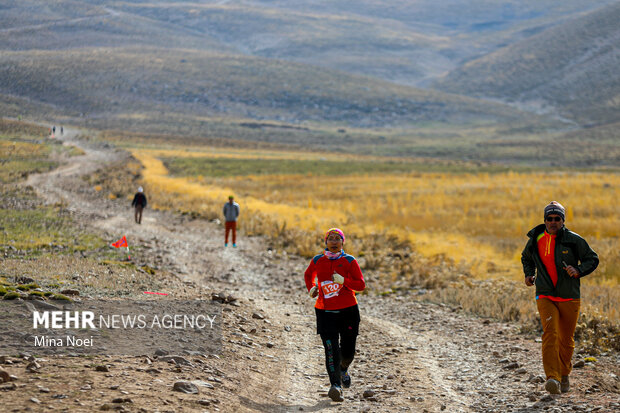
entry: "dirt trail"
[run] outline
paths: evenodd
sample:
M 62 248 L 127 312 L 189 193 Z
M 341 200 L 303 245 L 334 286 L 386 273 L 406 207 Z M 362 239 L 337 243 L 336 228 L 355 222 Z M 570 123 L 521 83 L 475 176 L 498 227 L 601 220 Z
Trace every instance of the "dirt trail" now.
M 194 283 L 211 291 L 223 291 L 239 298 L 238 307 L 226 307 L 224 315 L 227 319 L 224 344 L 227 383 L 211 392 L 223 402 L 209 407 L 178 405 L 172 411 L 253 411 L 276 412 L 311 411 L 356 411 L 379 412 L 409 411 L 484 412 L 581 411 L 613 411 L 619 401 L 617 387 L 600 388 L 597 392 L 585 393 L 594 382 L 618 383 L 617 358 L 573 373 L 574 391 L 559 397 L 548 397 L 535 377 L 542 374 L 539 344 L 532 339 L 516 334 L 514 326 L 477 319 L 445 306 L 423 303 L 408 295 L 382 297 L 371 294 L 359 296 L 362 319 L 357 355 L 351 369 L 352 387 L 345 390 L 345 403 L 332 403 L 325 395 L 328 385 L 320 339 L 315 333 L 313 303 L 306 294 L 302 276 L 307 260 L 266 249 L 264 239 L 239 237 L 238 248 L 223 248 L 223 228 L 214 223 L 191 219 L 170 213 L 146 209 L 142 225 L 135 224 L 128 200 L 111 201 L 93 197 L 85 187 L 83 176 L 120 157 L 121 153 L 108 145 L 79 141 L 77 130 L 65 129 L 63 142 L 83 148 L 87 155 L 70 159 L 68 164 L 54 171 L 30 177 L 27 183 L 49 202 L 64 202 L 76 217 L 114 237 L 126 234 L 133 244 L 144 245 L 147 252 L 135 258 L 175 273 L 190 285 Z M 164 406 L 137 406 L 149 411 L 167 411 Z M 375 396 L 366 400 L 361 394 L 371 389 Z M 263 315 L 265 320 L 251 318 L 254 312 Z

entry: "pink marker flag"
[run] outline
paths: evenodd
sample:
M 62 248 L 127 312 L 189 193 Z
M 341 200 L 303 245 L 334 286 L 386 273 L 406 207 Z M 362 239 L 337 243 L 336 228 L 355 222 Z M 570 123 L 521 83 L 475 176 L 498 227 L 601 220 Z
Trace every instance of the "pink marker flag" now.
M 144 291 L 143 293 L 148 294 L 162 295 L 166 296 L 168 295 L 167 293 L 153 292 Z

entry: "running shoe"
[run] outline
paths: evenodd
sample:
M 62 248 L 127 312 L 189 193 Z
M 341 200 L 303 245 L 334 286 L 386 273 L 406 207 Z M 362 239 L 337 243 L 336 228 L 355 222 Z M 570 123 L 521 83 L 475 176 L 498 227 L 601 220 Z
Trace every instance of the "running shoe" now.
M 347 369 L 343 370 L 341 370 L 341 377 L 342 387 L 345 388 L 349 388 L 351 384 L 351 379 L 348 373 Z
M 344 401 L 343 394 L 341 387 L 336 385 L 332 385 L 329 390 L 328 392 L 328 396 L 335 402 L 340 402 Z

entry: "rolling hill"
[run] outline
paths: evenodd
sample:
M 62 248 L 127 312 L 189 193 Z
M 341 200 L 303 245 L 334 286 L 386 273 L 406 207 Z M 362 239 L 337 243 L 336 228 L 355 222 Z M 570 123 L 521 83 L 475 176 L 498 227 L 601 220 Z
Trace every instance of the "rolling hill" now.
M 359 127 L 407 126 L 423 121 L 437 121 L 451 123 L 507 122 L 527 119 L 525 115 L 506 106 L 439 92 L 422 90 L 312 66 L 270 59 L 187 50 L 167 50 L 155 48 L 90 48 L 65 50 L 61 53 L 53 51 L 4 52 L 0 61 L 1 93 L 24 97 L 59 108 L 96 117 L 119 113 L 136 113 L 153 110 L 208 115 L 225 115 L 258 119 L 272 119 L 293 123 L 305 121 L 324 121 Z
M 620 2 L 604 8 L 545 31 L 531 38 L 509 46 L 469 63 L 449 74 L 435 84 L 438 89 L 454 93 L 466 94 L 471 96 L 499 98 L 549 111 L 554 111 L 583 125 L 612 123 L 620 121 L 620 48 Z

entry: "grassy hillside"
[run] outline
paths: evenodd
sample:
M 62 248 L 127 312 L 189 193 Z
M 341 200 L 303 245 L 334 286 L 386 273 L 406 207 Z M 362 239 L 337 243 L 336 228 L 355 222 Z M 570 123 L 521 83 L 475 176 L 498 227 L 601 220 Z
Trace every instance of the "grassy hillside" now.
M 437 92 L 404 87 L 364 77 L 358 77 L 305 65 L 273 60 L 185 50 L 170 50 L 139 48 L 68 49 L 62 53 L 44 51 L 4 52 L 0 61 L 0 93 L 26 97 L 95 118 L 112 113 L 138 113 L 142 111 L 153 111 L 236 116 L 259 119 L 267 118 L 294 123 L 304 121 L 325 121 L 364 127 L 408 125 L 430 120 L 452 123 L 506 122 L 526 119 L 525 115 L 505 106 Z
M 9 50 L 43 49 L 60 50 L 76 47 L 147 46 L 217 51 L 281 59 L 366 75 L 410 85 L 422 85 L 466 61 L 533 34 L 578 14 L 608 4 L 613 0 L 579 1 L 525 0 L 517 3 L 483 0 L 417 1 L 413 3 L 401 0 L 288 2 L 278 1 L 193 2 L 167 1 L 130 2 L 107 0 L 76 1 L 72 0 L 27 0 L 4 5 L 0 14 L 0 45 Z
M 602 124 L 620 121 L 620 73 L 618 66 L 620 59 L 620 50 L 617 46 L 620 39 L 620 2 L 544 32 L 532 38 L 510 46 L 477 60 L 471 62 L 451 73 L 436 85 L 441 90 L 478 96 L 492 97 L 524 102 L 557 110 L 562 115 L 574 119 L 581 124 Z

